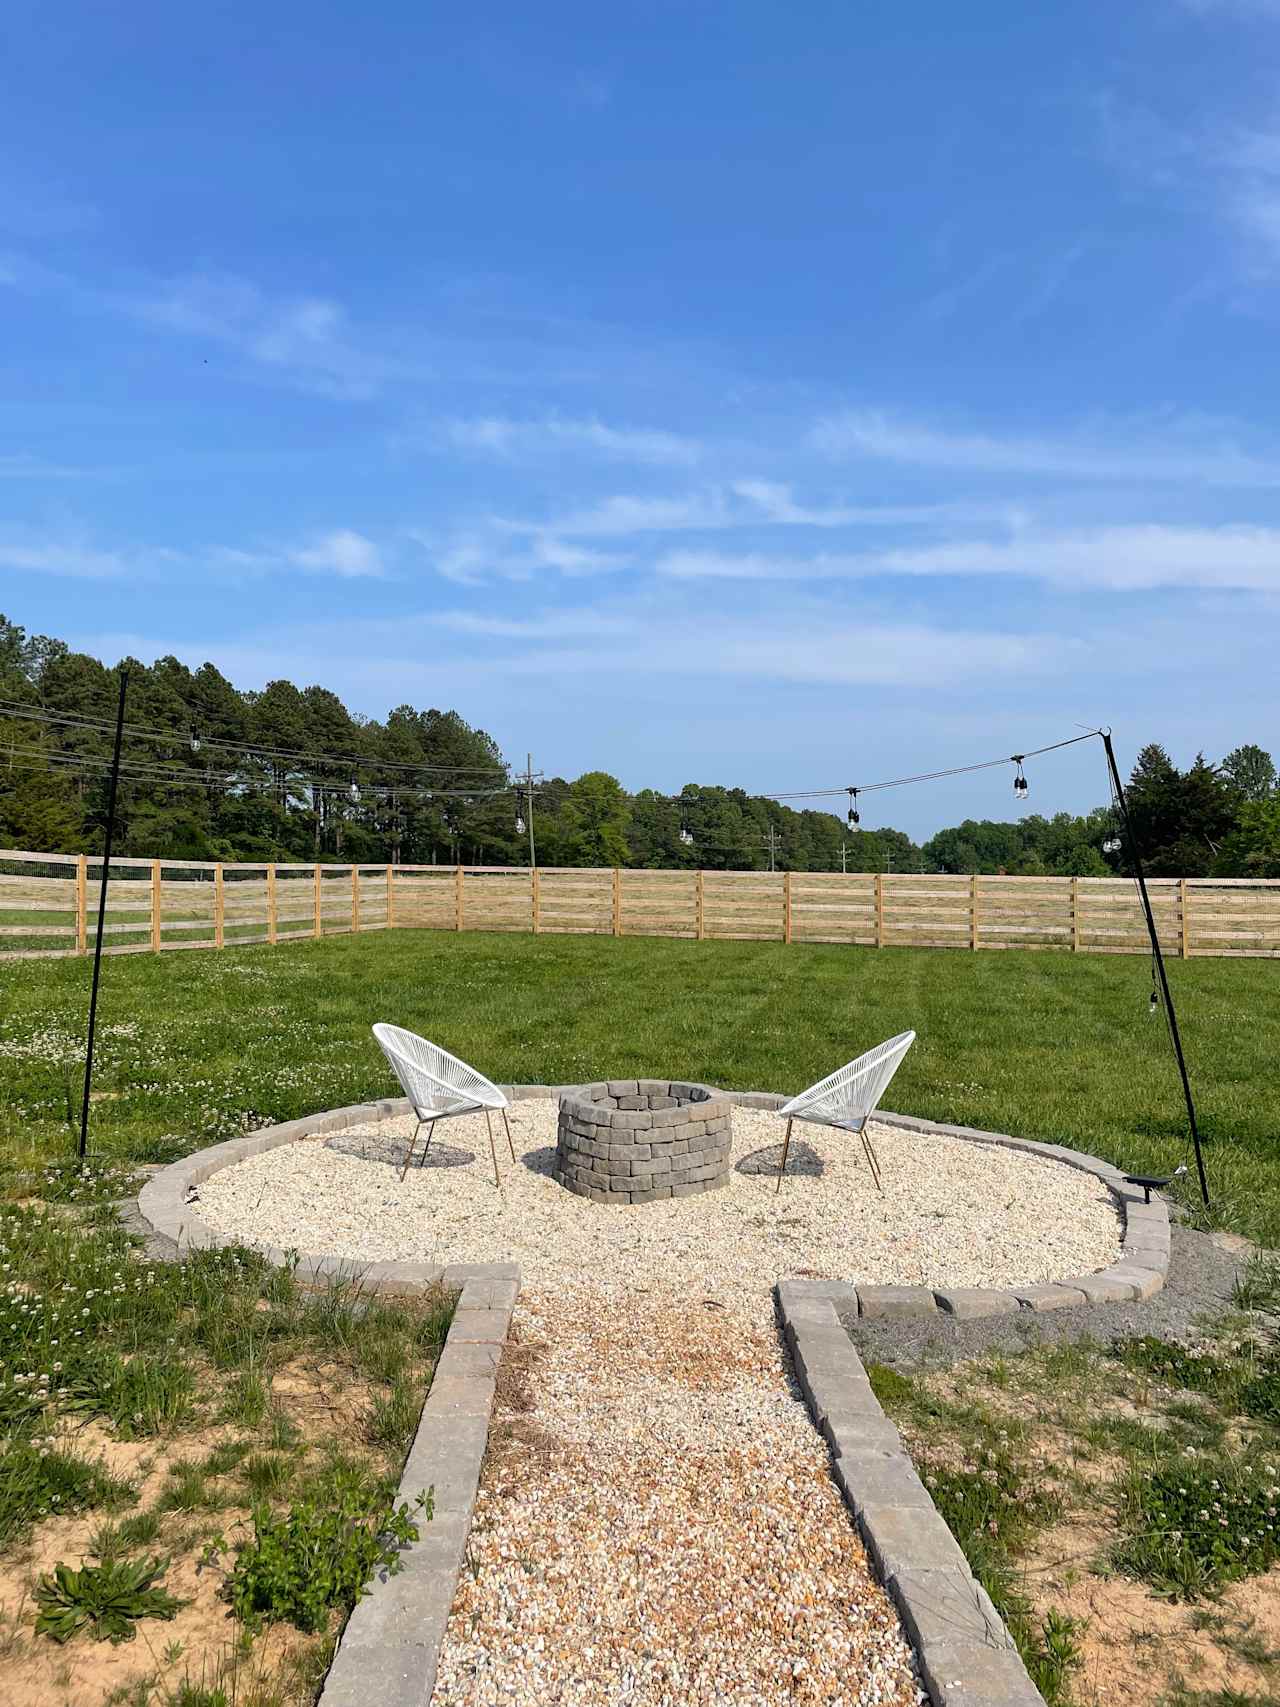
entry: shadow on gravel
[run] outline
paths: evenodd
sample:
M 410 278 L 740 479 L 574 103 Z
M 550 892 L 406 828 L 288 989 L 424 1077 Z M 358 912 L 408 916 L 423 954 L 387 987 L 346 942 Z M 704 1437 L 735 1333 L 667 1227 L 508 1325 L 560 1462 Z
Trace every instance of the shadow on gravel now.
M 350 1136 L 339 1134 L 325 1141 L 325 1148 L 363 1160 L 386 1164 L 399 1170 L 404 1166 L 408 1145 L 408 1139 L 383 1137 L 371 1134 Z M 413 1170 L 462 1167 L 476 1161 L 475 1153 L 434 1139 L 424 1157 L 420 1138 L 415 1150 Z
M 1246 1264 L 1248 1251 L 1226 1248 L 1231 1235 L 1192 1231 L 1175 1225 L 1172 1230 L 1172 1253 L 1168 1280 L 1161 1292 L 1146 1302 L 1086 1306 L 1041 1314 L 1030 1312 L 965 1322 L 940 1314 L 926 1318 L 866 1321 L 841 1310 L 840 1315 L 863 1360 L 885 1364 L 906 1373 L 916 1369 L 941 1368 L 990 1353 L 1019 1351 L 1036 1344 L 1091 1338 L 1101 1342 L 1147 1334 L 1171 1341 L 1182 1340 L 1231 1308 L 1233 1285 Z

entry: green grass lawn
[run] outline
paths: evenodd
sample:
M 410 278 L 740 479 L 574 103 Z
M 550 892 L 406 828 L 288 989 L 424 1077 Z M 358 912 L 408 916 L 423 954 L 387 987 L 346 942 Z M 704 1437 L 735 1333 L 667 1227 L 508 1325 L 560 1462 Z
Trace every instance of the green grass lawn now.
M 887 1098 L 895 1110 L 1080 1146 L 1131 1168 L 1169 1169 L 1184 1158 L 1185 1118 L 1163 1018 L 1148 1013 L 1149 967 L 1142 957 L 785 946 L 776 944 L 386 931 L 284 947 L 122 957 L 104 962 L 92 1144 L 97 1153 L 167 1158 L 252 1126 L 398 1091 L 368 1030 L 380 1018 L 423 1032 L 501 1081 L 566 1082 L 639 1073 L 693 1077 L 729 1087 L 795 1091 L 893 1032 L 913 1027 L 920 1034 Z M 1204 1129 L 1217 1219 L 1280 1246 L 1280 966 L 1266 961 L 1197 960 L 1169 967 Z M 0 963 L 0 1135 L 8 1152 L 67 1153 L 77 1119 L 89 963 L 69 960 Z

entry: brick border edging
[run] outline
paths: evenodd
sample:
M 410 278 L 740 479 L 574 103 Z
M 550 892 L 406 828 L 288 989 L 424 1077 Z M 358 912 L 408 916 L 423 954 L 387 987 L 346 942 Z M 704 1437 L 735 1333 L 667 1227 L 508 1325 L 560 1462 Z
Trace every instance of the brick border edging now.
M 434 1516 L 420 1525 L 420 1539 L 403 1551 L 401 1572 L 379 1579 L 351 1612 L 322 1687 L 317 1707 L 427 1707 L 433 1693 L 440 1653 L 469 1535 L 494 1402 L 497 1375 L 520 1283 L 516 1264 L 448 1264 L 440 1274 L 444 1286 L 461 1285 L 461 1292 L 400 1480 L 396 1499 L 412 1503 L 419 1493 L 434 1487 Z
M 866 1318 L 929 1316 L 939 1312 L 965 1320 L 1029 1310 L 1037 1312 L 1092 1303 L 1129 1302 L 1149 1299 L 1165 1285 L 1171 1251 L 1168 1207 L 1158 1195 L 1148 1204 L 1140 1190 L 1126 1184 L 1121 1170 L 1103 1160 L 1057 1145 L 880 1111 L 876 1118 L 886 1125 L 1027 1152 L 1094 1175 L 1106 1185 L 1125 1216 L 1120 1259 L 1097 1273 L 1068 1276 L 1056 1281 L 1002 1289 L 912 1286 L 863 1286 L 850 1289 L 849 1305 Z M 352 1105 L 276 1125 L 199 1151 L 162 1169 L 138 1192 L 137 1205 L 145 1224 L 180 1250 L 236 1243 L 234 1235 L 219 1233 L 203 1224 L 186 1199 L 189 1190 L 223 1168 L 299 1138 L 404 1115 L 411 1110 L 406 1098 Z M 358 1275 L 372 1290 L 419 1291 L 437 1283 L 444 1272 L 440 1265 L 411 1262 L 359 1262 L 318 1253 L 300 1253 L 298 1270 L 303 1280 Z M 731 1105 L 776 1110 L 788 1099 L 780 1094 L 754 1091 L 724 1091 Z M 514 1100 L 556 1097 L 579 1086 L 510 1085 L 503 1087 Z M 272 1245 L 255 1245 L 269 1260 L 283 1265 L 287 1252 Z
M 784 1333 L 811 1416 L 832 1452 L 832 1474 L 851 1509 L 861 1537 L 913 1645 L 922 1680 L 934 1707 L 1045 1707 L 1003 1623 L 918 1476 L 896 1430 L 877 1402 L 862 1364 L 838 1316 L 836 1306 L 852 1302 L 853 1288 L 838 1282 L 794 1278 L 778 1281 L 775 1290 Z

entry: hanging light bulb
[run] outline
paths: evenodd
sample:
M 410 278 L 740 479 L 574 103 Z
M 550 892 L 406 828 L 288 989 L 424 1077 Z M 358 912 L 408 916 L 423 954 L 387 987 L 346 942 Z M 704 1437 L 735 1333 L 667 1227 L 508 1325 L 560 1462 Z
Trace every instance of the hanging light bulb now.
M 521 813 L 517 812 L 515 823 L 515 829 L 517 834 L 523 834 L 525 830 L 525 821 Z
M 1023 760 L 1021 755 L 1013 755 L 1013 761 L 1017 768 L 1013 784 L 1013 790 L 1015 797 L 1022 801 L 1029 795 L 1029 784 L 1023 771 Z
M 1112 854 L 1120 851 L 1122 845 L 1121 840 L 1117 835 L 1104 840 L 1102 844 L 1102 851 L 1108 854 Z
M 686 826 L 682 826 L 678 836 L 681 843 L 687 846 L 693 844 L 694 838 L 692 834 Z
M 189 738 L 190 751 L 194 754 L 200 752 L 202 743 L 200 739 L 193 731 Z
M 848 791 L 850 803 L 847 815 L 847 825 L 850 830 L 856 828 L 860 822 L 860 817 L 857 807 L 857 796 L 859 791 L 855 788 L 849 788 Z

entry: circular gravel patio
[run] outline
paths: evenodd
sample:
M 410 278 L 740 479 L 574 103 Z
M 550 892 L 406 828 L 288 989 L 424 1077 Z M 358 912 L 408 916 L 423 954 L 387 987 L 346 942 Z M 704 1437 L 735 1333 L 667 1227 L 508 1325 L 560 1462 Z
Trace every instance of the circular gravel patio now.
M 870 1128 L 883 1175 L 884 1195 L 877 1193 L 855 1137 L 827 1128 L 797 1126 L 781 1192 L 774 1191 L 783 1124 L 772 1111 L 734 1107 L 729 1184 L 700 1196 L 634 1205 L 600 1204 L 570 1193 L 552 1177 L 557 1139 L 557 1101 L 549 1096 L 515 1102 L 509 1115 L 518 1160 L 512 1162 L 499 1121 L 495 1122 L 503 1189 L 495 1188 L 484 1117 L 477 1114 L 439 1123 L 427 1166 L 415 1160 L 403 1182 L 397 1177 L 415 1121 L 399 1115 L 285 1143 L 219 1170 L 200 1184 L 192 1212 L 224 1238 L 364 1262 L 516 1261 L 528 1284 L 589 1275 L 608 1290 L 628 1291 L 676 1273 L 709 1289 L 740 1286 L 765 1293 L 781 1273 L 812 1272 L 858 1284 L 996 1288 L 1031 1285 L 1102 1269 L 1118 1259 L 1123 1228 L 1116 1201 L 1099 1177 L 1038 1154 L 877 1123 Z

